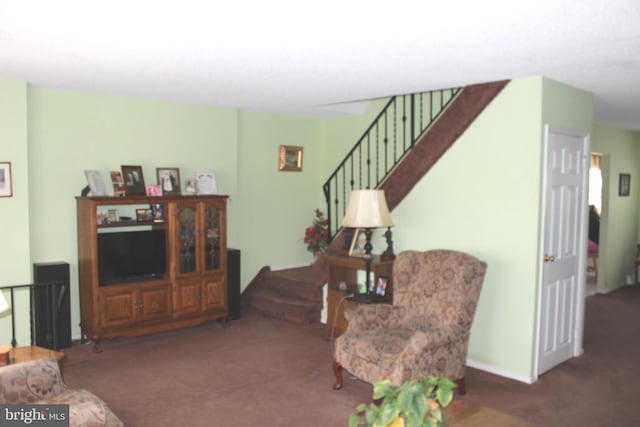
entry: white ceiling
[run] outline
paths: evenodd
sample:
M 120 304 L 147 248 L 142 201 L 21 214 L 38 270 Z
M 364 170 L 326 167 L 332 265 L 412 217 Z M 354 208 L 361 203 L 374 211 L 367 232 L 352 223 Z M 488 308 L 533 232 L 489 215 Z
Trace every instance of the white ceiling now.
M 462 0 L 432 1 L 326 0 L 320 3 L 288 0 L 169 1 L 155 0 L 41 0 L 0 0 L 0 79 L 22 80 L 38 87 L 140 97 L 282 113 L 319 116 L 358 110 L 358 101 L 394 95 L 513 78 L 540 75 L 594 93 L 594 121 L 640 131 L 640 0 L 528 0 Z

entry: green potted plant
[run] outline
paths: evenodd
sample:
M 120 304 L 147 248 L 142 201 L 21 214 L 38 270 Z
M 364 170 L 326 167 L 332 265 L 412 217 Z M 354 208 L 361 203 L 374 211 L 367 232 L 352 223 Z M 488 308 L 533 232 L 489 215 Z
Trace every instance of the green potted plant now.
M 356 427 L 362 425 L 380 427 L 438 427 L 446 424 L 446 419 L 442 411 L 443 408 L 449 405 L 453 398 L 453 389 L 457 386 L 451 381 L 442 377 L 429 376 L 419 381 L 406 381 L 399 386 L 393 385 L 389 379 L 374 384 L 373 393 L 373 398 L 376 403 L 358 405 L 356 414 L 352 414 L 349 419 L 349 427 Z

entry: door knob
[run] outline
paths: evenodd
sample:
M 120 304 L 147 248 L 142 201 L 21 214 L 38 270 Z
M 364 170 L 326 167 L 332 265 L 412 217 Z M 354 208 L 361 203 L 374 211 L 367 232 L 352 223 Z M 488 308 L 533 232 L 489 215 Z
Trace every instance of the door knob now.
M 554 262 L 555 260 L 555 256 L 551 255 L 544 254 L 544 261 L 547 262 Z

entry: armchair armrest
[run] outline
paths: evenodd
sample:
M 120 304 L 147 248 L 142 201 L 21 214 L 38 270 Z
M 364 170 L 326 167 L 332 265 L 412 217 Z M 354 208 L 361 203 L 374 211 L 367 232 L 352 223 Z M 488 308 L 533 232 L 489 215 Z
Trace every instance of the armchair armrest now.
M 9 365 L 0 368 L 0 403 L 30 403 L 57 395 L 65 391 L 66 387 L 63 383 L 57 360 L 50 358 L 48 359 L 41 359 Z
M 449 325 L 444 327 L 435 329 L 421 328 L 412 335 L 408 347 L 415 349 L 423 350 L 444 345 L 451 342 L 465 340 L 468 338 L 469 332 L 464 328 L 458 325 Z
M 405 309 L 402 307 L 398 307 L 387 304 L 362 304 L 356 306 L 350 307 L 345 311 L 344 315 L 347 322 L 347 330 L 368 330 L 397 328 L 402 327 L 401 320 L 404 316 Z

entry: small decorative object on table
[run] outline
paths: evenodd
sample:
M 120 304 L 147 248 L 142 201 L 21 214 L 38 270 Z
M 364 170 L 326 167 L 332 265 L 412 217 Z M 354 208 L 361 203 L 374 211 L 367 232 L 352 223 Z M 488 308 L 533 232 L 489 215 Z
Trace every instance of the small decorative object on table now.
M 305 229 L 305 233 L 304 242 L 307 246 L 307 250 L 313 254 L 316 257 L 326 249 L 328 245 L 329 236 L 328 225 L 328 219 L 324 218 L 323 212 L 318 209 L 315 209 L 315 216 L 312 222 L 312 225 Z

